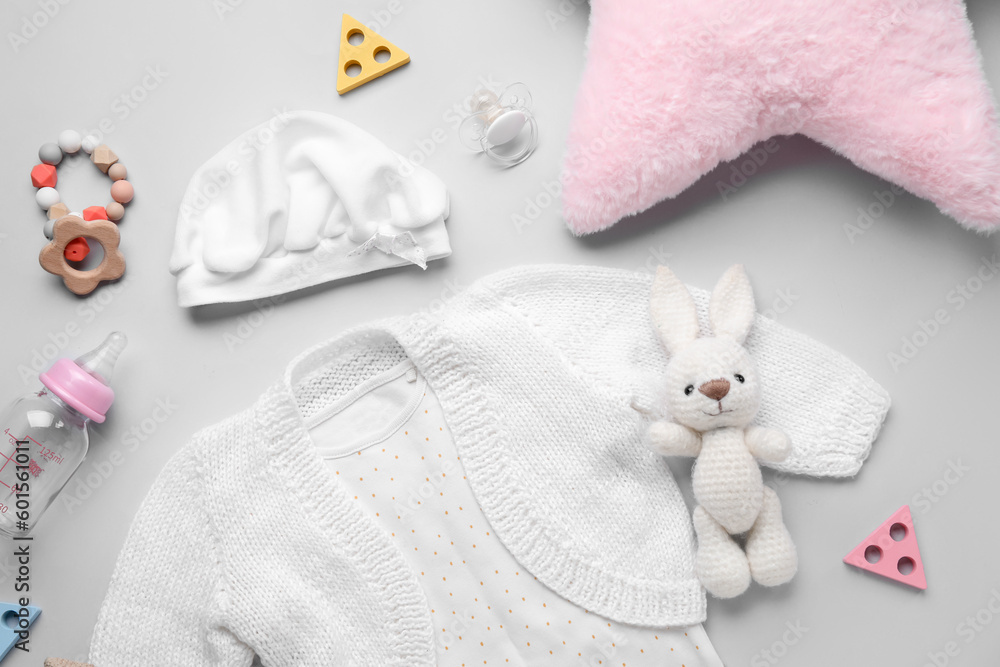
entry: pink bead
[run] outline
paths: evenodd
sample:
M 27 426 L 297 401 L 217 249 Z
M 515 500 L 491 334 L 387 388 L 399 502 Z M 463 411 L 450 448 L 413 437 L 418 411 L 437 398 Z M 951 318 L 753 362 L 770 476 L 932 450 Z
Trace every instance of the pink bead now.
M 111 195 L 114 200 L 120 203 L 125 204 L 131 201 L 134 195 L 134 189 L 131 183 L 126 180 L 118 180 L 113 183 L 111 187 Z
M 117 222 L 124 217 L 124 208 L 121 203 L 114 201 L 104 207 L 109 220 Z

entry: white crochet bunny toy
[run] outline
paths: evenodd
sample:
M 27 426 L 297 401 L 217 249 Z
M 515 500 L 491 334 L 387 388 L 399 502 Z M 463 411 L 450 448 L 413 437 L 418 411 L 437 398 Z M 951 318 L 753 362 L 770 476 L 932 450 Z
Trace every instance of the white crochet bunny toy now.
M 764 485 L 757 461 L 780 462 L 789 456 L 792 443 L 782 431 L 751 425 L 759 407 L 761 388 L 756 366 L 743 343 L 753 323 L 755 308 L 751 286 L 742 265 L 735 265 L 724 274 L 712 293 L 709 312 L 714 337 L 699 337 L 699 320 L 694 300 L 685 285 L 665 266 L 658 269 L 652 291 L 651 308 L 653 321 L 670 357 L 666 375 L 667 404 L 673 421 L 658 421 L 649 430 L 650 448 L 663 455 L 696 457 L 692 475 L 694 496 L 698 504 L 692 516 L 698 540 L 696 572 L 704 587 L 712 594 L 723 599 L 742 594 L 752 579 L 767 587 L 787 583 L 797 571 L 797 552 L 782 519 L 780 502 L 774 490 Z M 745 550 L 730 536 L 746 533 Z

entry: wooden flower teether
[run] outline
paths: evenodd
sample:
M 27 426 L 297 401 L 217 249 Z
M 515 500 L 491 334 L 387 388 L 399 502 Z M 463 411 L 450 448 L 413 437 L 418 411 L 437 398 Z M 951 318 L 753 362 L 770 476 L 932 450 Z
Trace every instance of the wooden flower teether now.
M 117 225 L 109 220 L 97 219 L 86 221 L 75 215 L 69 215 L 59 218 L 53 225 L 53 240 L 43 248 L 39 256 L 40 265 L 48 272 L 62 277 L 67 289 L 78 295 L 85 295 L 93 291 L 101 281 L 115 280 L 123 275 L 125 268 L 125 260 L 119 249 L 120 235 Z M 93 239 L 101 244 L 104 252 L 103 260 L 96 268 L 86 271 L 77 270 L 68 264 L 65 256 L 66 248 L 73 240 L 81 237 Z

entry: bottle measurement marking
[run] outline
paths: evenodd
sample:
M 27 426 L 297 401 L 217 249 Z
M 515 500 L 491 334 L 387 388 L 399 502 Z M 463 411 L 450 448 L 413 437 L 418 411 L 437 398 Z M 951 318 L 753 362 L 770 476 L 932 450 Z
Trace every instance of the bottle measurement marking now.
M 17 442 L 28 440 L 38 446 L 40 457 L 50 462 L 55 462 L 60 465 L 63 461 L 63 457 L 57 454 L 49 448 L 36 440 L 29 435 L 25 435 L 24 438 L 17 438 L 10 433 L 8 428 L 3 432 L 8 435 L 9 442 L 16 450 Z M 0 457 L 6 457 L 8 461 L 11 459 L 0 451 Z M 0 472 L 4 468 L 0 465 Z
M 22 438 L 18 438 L 10 433 L 9 428 L 4 430 L 4 433 L 8 435 L 9 443 L 15 447 L 18 441 L 30 440 L 40 447 L 44 447 L 43 445 L 29 435 L 26 435 Z
M 0 467 L 0 472 L 2 472 L 8 463 L 13 462 L 13 455 L 16 454 L 17 444 L 18 441 L 12 437 L 11 445 L 13 443 L 15 450 L 9 455 L 3 452 L 0 452 L 0 456 L 5 460 Z M 17 489 L 12 487 L 1 479 L 0 481 L 0 485 L 8 488 L 12 493 L 16 493 Z M 21 440 L 21 442 L 26 442 L 25 440 Z
M 4 459 L 2 464 L 0 464 L 0 472 L 1 474 L 8 464 L 14 461 L 14 457 L 17 453 L 18 443 L 34 443 L 39 449 L 39 457 L 51 462 L 62 463 L 63 458 L 27 434 L 23 438 L 19 438 L 10 433 L 9 428 L 4 430 L 9 442 L 13 449 L 9 454 L 0 450 L 0 458 Z M 16 494 L 19 490 L 17 485 L 12 486 L 3 480 L 0 480 L 0 485 L 7 488 L 12 494 Z M 6 513 L 8 507 L 0 501 L 0 514 Z M 41 471 L 40 466 L 37 470 Z
M 29 436 L 22 438 L 17 438 L 11 435 L 9 429 L 4 430 L 11 442 L 14 447 L 14 451 L 9 455 L 0 451 L 0 456 L 5 459 L 4 463 L 0 466 L 1 473 L 7 464 L 12 462 L 17 454 L 22 451 L 21 445 L 28 445 L 32 442 L 40 446 L 42 445 Z M 11 486 L 0 479 L 0 484 L 8 488 L 12 495 L 19 493 L 20 489 L 18 485 Z M 0 503 L 0 514 L 5 514 L 8 508 L 5 504 Z M 14 466 L 18 465 L 16 461 Z

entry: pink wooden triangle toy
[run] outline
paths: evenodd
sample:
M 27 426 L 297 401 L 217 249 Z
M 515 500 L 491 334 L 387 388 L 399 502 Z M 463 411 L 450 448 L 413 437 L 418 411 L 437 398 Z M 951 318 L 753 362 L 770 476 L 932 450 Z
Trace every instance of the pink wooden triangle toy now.
M 922 590 L 926 589 L 926 579 L 913 525 L 909 505 L 904 505 L 844 558 L 845 563 Z

